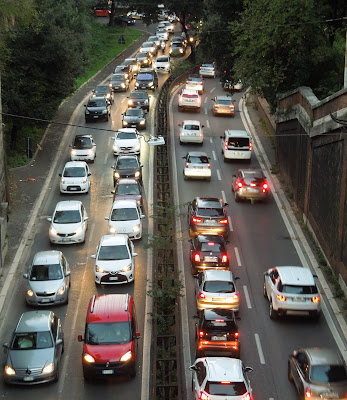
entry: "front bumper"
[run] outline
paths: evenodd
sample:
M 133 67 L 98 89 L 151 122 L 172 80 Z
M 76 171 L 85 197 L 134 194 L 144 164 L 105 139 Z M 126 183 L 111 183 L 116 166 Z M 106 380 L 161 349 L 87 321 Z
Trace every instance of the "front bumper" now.
M 88 183 L 76 184 L 64 184 L 60 183 L 60 192 L 63 193 L 75 194 L 78 193 L 87 193 L 89 189 L 89 187 Z
M 26 303 L 31 306 L 36 306 L 41 307 L 66 303 L 68 298 L 68 290 L 65 290 L 64 294 L 60 295 L 56 293 L 50 294 L 46 294 L 43 296 L 37 295 L 39 294 L 34 293 L 34 295 L 30 297 L 31 296 L 26 295 Z
M 51 243 L 58 244 L 70 244 L 83 243 L 85 239 L 85 232 L 83 232 L 76 234 L 72 234 L 68 236 L 64 234 L 54 234 L 49 231 L 49 239 Z
M 120 375 L 125 375 L 132 374 L 136 367 L 135 361 L 131 360 L 124 362 L 119 361 L 106 363 L 86 363 L 83 359 L 82 364 L 84 377 L 95 378 L 103 378 L 116 377 Z

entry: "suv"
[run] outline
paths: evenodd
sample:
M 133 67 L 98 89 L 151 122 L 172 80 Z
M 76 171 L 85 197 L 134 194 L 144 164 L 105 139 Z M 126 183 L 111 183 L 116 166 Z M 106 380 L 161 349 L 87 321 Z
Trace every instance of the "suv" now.
M 204 77 L 206 77 L 215 78 L 216 74 L 215 62 L 206 62 L 204 64 L 203 62 L 199 69 L 199 74 Z
M 243 199 L 258 200 L 263 201 L 267 201 L 269 194 L 269 186 L 266 180 L 264 173 L 259 169 L 239 169 L 237 174 L 232 175 L 232 183 L 231 188 L 234 193 L 235 201 L 238 202 Z
M 135 88 L 136 90 L 140 89 L 147 90 L 156 90 L 158 87 L 158 78 L 156 73 L 153 69 L 147 68 L 141 68 L 140 71 L 137 76 L 135 84 Z
M 252 145 L 251 136 L 247 131 L 239 130 L 226 130 L 223 136 L 220 136 L 221 140 L 221 150 L 225 161 L 228 159 L 235 159 L 246 160 L 251 161 Z
M 210 400 L 231 400 L 234 398 L 238 400 L 252 400 L 252 390 L 247 373 L 253 370 L 251 367 L 245 367 L 240 359 L 221 357 L 208 357 L 204 358 L 198 358 L 190 368 L 193 373 L 192 380 L 192 385 L 194 400 L 203 399 Z
M 86 122 L 93 121 L 98 119 L 102 119 L 106 121 L 108 121 L 109 118 L 111 114 L 111 102 L 108 100 L 103 96 L 101 97 L 91 97 L 88 102 L 85 106 L 86 107 L 85 112 L 85 120 Z
M 104 295 L 94 296 L 90 299 L 87 313 L 84 338 L 78 334 L 78 341 L 83 342 L 82 363 L 84 379 L 99 378 L 122 375 L 136 376 L 136 361 L 137 345 L 136 340 L 141 336 L 137 329 L 137 325 L 134 302 L 132 297 L 128 294 L 108 294 Z
M 199 75 L 196 75 L 192 74 L 194 75 L 189 75 L 186 81 L 185 88 L 185 89 L 192 90 L 197 90 L 200 95 L 204 94 L 203 93 L 204 87 L 203 77 Z
M 321 307 L 321 298 L 317 287 L 314 280 L 314 276 L 308 268 L 297 266 L 281 266 L 270 269 L 264 273 L 264 280 L 263 289 L 264 297 L 268 299 L 270 304 L 269 312 L 271 319 L 276 319 L 279 314 L 283 315 L 291 313 L 296 314 L 308 314 L 315 319 L 319 319 Z
M 180 95 L 179 94 L 178 105 L 178 111 L 189 110 L 194 110 L 198 112 L 199 113 L 200 112 L 201 104 L 201 97 L 198 92 L 197 90 L 183 89 Z
M 222 235 L 227 239 L 229 232 L 229 221 L 225 207 L 227 207 L 229 203 L 224 203 L 222 199 L 210 197 L 196 197 L 188 206 L 188 220 L 190 236 L 195 236 L 199 234 L 212 235 L 219 234 L 217 235 Z
M 136 90 L 138 91 L 133 91 L 129 93 L 128 100 L 128 106 L 129 108 L 134 107 L 140 107 L 148 112 L 149 110 L 149 97 L 148 93 L 144 90 Z
M 117 131 L 112 139 L 114 140 L 113 145 L 113 152 L 115 156 L 125 154 L 140 155 L 140 151 L 141 147 L 139 134 L 136 128 L 122 128 L 117 130 Z
M 86 135 L 76 135 L 71 146 L 70 144 L 71 150 L 70 154 L 71 156 L 71 161 L 89 161 L 94 162 L 96 155 L 96 143 L 95 143 L 92 135 L 84 134 Z
M 198 322 L 195 326 L 196 330 L 196 357 L 223 355 L 238 358 L 240 358 L 240 347 L 238 327 L 236 323 L 236 319 L 233 311 L 225 309 L 206 309 L 200 311 L 198 314 Z

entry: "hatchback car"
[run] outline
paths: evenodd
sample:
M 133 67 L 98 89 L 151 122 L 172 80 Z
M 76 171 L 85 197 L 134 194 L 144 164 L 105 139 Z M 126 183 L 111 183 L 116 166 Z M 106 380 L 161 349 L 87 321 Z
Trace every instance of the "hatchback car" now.
M 101 97 L 103 96 L 112 103 L 114 102 L 114 96 L 113 92 L 109 86 L 108 84 L 98 84 L 93 91 L 93 93 L 92 97 Z
M 219 270 L 209 269 L 200 273 L 197 280 L 197 287 L 196 291 L 197 305 L 197 310 L 219 308 L 226 309 L 231 309 L 235 312 L 239 312 L 239 294 L 235 282 L 238 278 L 234 278 L 232 272 L 228 270 Z
M 106 235 L 101 238 L 95 255 L 92 255 L 91 258 L 95 259 L 94 276 L 96 286 L 97 285 L 103 284 L 105 285 L 129 283 L 134 281 L 135 263 L 135 258 L 137 254 L 134 249 L 134 246 L 127 235 L 123 234 L 112 234 L 110 235 Z
M 122 128 L 117 130 L 114 137 L 112 137 L 113 141 L 113 152 L 115 156 L 127 154 L 140 155 L 140 150 L 141 146 L 140 141 L 140 137 L 136 128 Z
M 142 68 L 137 76 L 135 84 L 135 88 L 136 90 L 140 89 L 145 90 L 156 90 L 158 87 L 158 79 L 157 75 L 155 71 L 149 68 Z
M 316 400 L 327 399 L 345 400 L 347 392 L 347 372 L 345 363 L 341 355 L 337 350 L 330 348 L 313 347 L 309 348 L 296 350 L 289 355 L 288 364 L 288 379 L 294 383 L 300 398 L 305 399 L 312 399 Z
M 71 149 L 70 153 L 71 161 L 89 161 L 94 162 L 96 155 L 96 143 L 95 143 L 92 135 L 85 134 L 87 135 L 76 135 L 71 146 L 70 144 Z
M 179 134 L 179 138 L 180 144 L 185 143 L 196 143 L 203 144 L 204 134 L 203 136 L 203 131 L 204 125 L 201 125 L 200 121 L 196 120 L 184 120 L 182 124 L 179 124 L 180 130 Z
M 114 200 L 134 199 L 140 207 L 143 207 L 143 198 L 142 189 L 141 185 L 138 180 L 131 178 L 132 179 L 124 178 L 120 178 L 116 183 L 114 190 L 112 192 L 114 195 Z
M 185 53 L 185 45 L 184 47 L 183 43 L 176 43 L 178 42 L 170 44 L 169 53 L 172 57 L 177 56 L 183 56 Z
M 141 182 L 142 182 L 142 165 L 139 161 L 137 155 L 120 155 L 117 159 L 112 169 L 114 170 L 113 177 L 114 187 L 118 179 L 125 178 L 133 178 Z
M 27 273 L 23 275 L 26 280 L 27 278 L 26 297 L 26 303 L 29 305 L 34 305 L 38 306 L 56 304 L 68 304 L 68 296 L 71 283 L 70 277 L 71 273 L 68 262 L 61 251 L 51 250 L 53 251 L 43 251 L 36 253 Z
M 193 374 L 192 381 L 193 396 L 194 400 L 253 400 L 251 385 L 247 373 L 253 370 L 251 367 L 245 367 L 240 359 L 223 357 L 207 357 L 205 358 L 198 358 L 190 368 Z
M 60 182 L 60 193 L 83 193 L 88 194 L 90 187 L 90 173 L 88 165 L 85 161 L 70 161 L 65 164 L 62 174 L 58 175 L 61 177 Z
M 144 216 L 139 205 L 136 200 L 132 199 L 125 199 L 121 200 L 114 200 L 109 217 L 105 217 L 105 220 L 108 220 L 108 227 L 109 233 L 117 233 L 124 234 L 128 235 L 130 239 L 141 239 L 142 235 L 142 223 L 141 219 L 145 217 Z
M 235 115 L 235 101 L 229 96 L 217 96 L 212 99 L 213 103 L 214 103 L 212 107 L 213 115 L 215 116 L 222 115 L 226 115 L 232 117 L 236 116 Z
M 131 58 L 126 58 L 122 63 L 122 65 L 129 65 L 132 71 L 133 76 L 137 75 L 138 71 L 140 68 L 139 64 L 135 57 Z
M 258 169 L 245 169 L 247 170 L 240 169 L 236 174 L 232 175 L 232 183 L 231 188 L 234 193 L 235 202 L 239 202 L 241 200 L 248 199 L 254 201 L 254 200 L 267 201 L 269 197 L 270 191 L 266 178 L 262 170 Z
M 156 57 L 153 63 L 153 66 L 156 72 L 166 72 L 170 73 L 171 71 L 171 60 L 169 56 L 167 55 L 161 55 Z
M 183 89 L 180 95 L 179 94 L 178 105 L 178 111 L 188 110 L 193 111 L 200 112 L 201 104 L 201 97 L 198 92 L 197 90 L 193 90 Z
M 223 235 L 223 237 L 227 238 L 229 234 L 229 222 L 226 210 L 228 203 L 224 203 L 222 199 L 211 197 L 198 197 L 188 204 L 188 223 L 190 236 L 195 236 L 199 234 L 212 235 Z
M 57 203 L 52 217 L 46 219 L 52 223 L 49 230 L 49 239 L 51 243 L 58 244 L 63 244 L 84 243 L 88 224 L 87 226 L 88 217 L 87 213 L 81 201 L 62 201 Z
M 298 314 L 309 314 L 312 318 L 317 319 L 320 317 L 321 309 L 321 297 L 314 280 L 314 276 L 308 268 L 297 266 L 282 266 L 269 269 L 264 274 L 264 280 L 263 287 L 264 297 L 268 299 L 270 305 L 269 309 L 270 319 L 276 319 L 279 315 Z
M 216 269 L 229 270 L 229 258 L 227 252 L 225 239 L 220 235 L 197 235 L 194 239 L 190 239 L 191 247 L 190 254 L 190 258 L 192 270 L 192 274 L 195 275 L 203 270 L 210 269 Z
M 64 337 L 60 320 L 52 311 L 42 310 L 24 312 L 21 316 L 9 343 L 5 343 L 4 346 L 6 353 L 4 371 L 4 381 L 9 384 L 32 385 L 54 381 L 58 381 L 59 377 L 59 368 L 62 354 L 64 351 Z
M 135 90 L 130 93 L 128 97 L 128 107 L 140 107 L 148 112 L 150 107 L 149 102 L 150 97 L 146 91 L 144 90 Z
M 122 64 L 115 67 L 114 74 L 122 73 L 124 74 L 124 78 L 129 80 L 130 82 L 133 78 L 133 71 L 130 65 L 124 65 Z
M 204 94 L 203 93 L 204 87 L 203 77 L 199 75 L 189 75 L 186 81 L 185 88 L 185 89 L 192 90 L 197 90 L 200 95 Z
M 101 119 L 107 121 L 108 121 L 111 114 L 111 102 L 104 96 L 101 97 L 91 97 L 88 102 L 85 106 L 85 121 L 88 122 Z
M 202 63 L 199 69 L 199 74 L 204 77 L 215 78 L 216 74 L 216 70 L 215 63 L 213 62 L 206 62 Z
M 211 168 L 209 158 L 206 153 L 202 152 L 190 152 L 182 158 L 185 159 L 185 166 L 183 170 L 184 179 L 204 179 L 210 182 L 211 178 Z
M 110 88 L 115 92 L 116 91 L 127 91 L 129 88 L 129 80 L 124 72 L 119 72 L 112 74 L 109 83 Z
M 246 160 L 247 162 L 251 162 L 251 158 L 253 146 L 252 141 L 251 135 L 246 131 L 242 130 L 233 130 L 229 129 L 224 131 L 224 135 L 220 136 L 221 142 L 221 149 L 225 163 L 228 159 L 234 160 Z
M 141 107 L 131 107 L 133 108 L 129 108 L 121 115 L 123 116 L 122 121 L 122 126 L 125 127 L 134 127 L 139 129 L 146 129 L 146 114 Z
M 207 356 L 229 356 L 237 358 L 240 358 L 240 349 L 239 332 L 234 313 L 232 310 L 222 309 L 204 309 L 199 312 L 197 317 L 199 321 L 195 324 L 196 352 L 196 358 Z

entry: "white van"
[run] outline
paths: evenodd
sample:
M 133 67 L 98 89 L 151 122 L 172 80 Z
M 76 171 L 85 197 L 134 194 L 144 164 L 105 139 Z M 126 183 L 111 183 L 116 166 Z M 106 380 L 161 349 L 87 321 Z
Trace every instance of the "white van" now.
M 252 145 L 252 139 L 250 135 L 247 131 L 241 130 L 226 130 L 223 136 L 220 136 L 221 140 L 221 147 L 225 162 L 228 159 L 234 159 L 247 160 L 251 161 Z

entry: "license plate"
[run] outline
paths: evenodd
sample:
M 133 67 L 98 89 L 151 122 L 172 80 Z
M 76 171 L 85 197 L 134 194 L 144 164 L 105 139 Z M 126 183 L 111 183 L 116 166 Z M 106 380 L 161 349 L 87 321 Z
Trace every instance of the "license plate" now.
M 211 340 L 214 341 L 225 341 L 228 339 L 224 336 L 211 336 Z
M 203 167 L 201 166 L 195 166 L 192 168 L 197 169 L 203 169 Z
M 129 151 L 128 150 L 124 150 L 124 153 L 129 153 Z
M 215 257 L 206 256 L 205 258 L 204 256 L 204 261 L 207 262 L 216 262 L 219 260 L 217 259 L 219 258 Z
M 75 191 L 79 188 L 73 187 L 69 187 L 69 190 L 71 191 Z
M 118 277 L 109 277 L 109 280 L 112 281 L 117 281 L 118 279 Z
M 39 301 L 42 303 L 48 303 L 52 301 L 50 298 L 44 298 Z
M 206 219 L 205 224 L 210 225 L 214 225 L 218 222 L 215 220 L 207 220 Z
M 252 188 L 247 188 L 247 191 L 250 193 L 257 193 L 258 191 L 258 189 Z
M 95 119 L 99 117 L 96 115 L 92 117 L 95 118 Z
M 294 297 L 293 300 L 295 302 L 305 302 L 306 299 L 302 297 Z
M 68 242 L 72 240 L 69 238 L 62 238 L 62 242 Z
M 107 375 L 109 375 L 114 374 L 114 370 L 102 370 L 102 374 Z
M 24 381 L 29 382 L 34 380 L 34 377 L 32 376 L 27 376 L 23 378 Z

